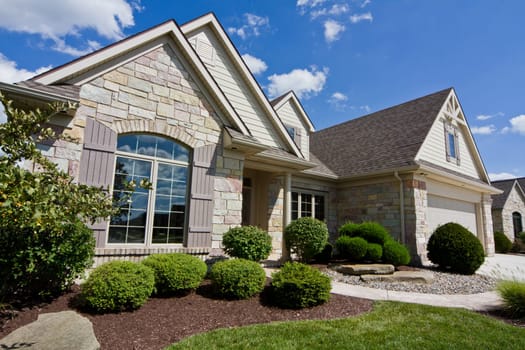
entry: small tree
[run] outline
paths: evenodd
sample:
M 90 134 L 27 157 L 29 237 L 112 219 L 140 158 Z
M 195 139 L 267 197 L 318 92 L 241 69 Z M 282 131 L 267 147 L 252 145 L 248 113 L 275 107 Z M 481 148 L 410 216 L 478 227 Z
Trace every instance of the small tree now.
M 38 109 L 27 111 L 13 107 L 12 102 L 5 99 L 0 93 L 0 99 L 4 105 L 8 121 L 0 125 L 0 282 L 0 299 L 7 297 L 21 299 L 28 297 L 43 297 L 52 296 L 65 290 L 84 269 L 91 266 L 94 249 L 93 233 L 83 223 L 107 217 L 114 213 L 111 197 L 104 190 L 76 183 L 74 179 L 41 154 L 37 147 L 38 143 L 48 140 L 58 140 L 75 141 L 64 135 L 57 135 L 46 125 L 52 117 L 75 106 L 62 103 L 51 104 L 45 109 Z M 18 165 L 23 161 L 31 161 L 39 171 L 31 172 L 23 169 Z

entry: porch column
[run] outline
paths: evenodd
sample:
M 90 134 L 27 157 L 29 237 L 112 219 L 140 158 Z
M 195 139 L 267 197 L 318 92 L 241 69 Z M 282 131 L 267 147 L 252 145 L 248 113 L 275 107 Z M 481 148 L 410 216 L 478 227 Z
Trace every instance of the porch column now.
M 284 230 L 287 225 L 291 223 L 291 208 L 292 196 L 291 192 L 292 184 L 292 177 L 291 173 L 285 173 L 284 194 L 284 216 L 282 234 L 283 234 L 282 245 L 282 254 L 281 261 L 288 261 L 290 257 L 289 252 L 286 246 L 284 238 Z
M 492 204 L 492 200 L 490 194 L 483 194 L 481 202 L 482 226 L 482 231 L 484 236 L 485 242 L 485 254 L 488 256 L 493 256 L 495 252 L 495 249 L 493 233 L 492 210 L 491 212 Z

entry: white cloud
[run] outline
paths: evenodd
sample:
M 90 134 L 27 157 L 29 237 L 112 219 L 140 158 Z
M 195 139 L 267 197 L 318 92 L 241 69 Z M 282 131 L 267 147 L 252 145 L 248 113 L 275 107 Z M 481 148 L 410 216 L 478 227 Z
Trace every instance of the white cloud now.
M 342 93 L 338 92 L 334 92 L 336 93 L 333 93 L 330 99 L 331 100 L 337 102 L 347 101 L 348 99 L 348 97 Z
M 366 20 L 371 22 L 373 21 L 373 17 L 371 13 L 369 12 L 361 14 L 357 14 L 350 16 L 350 22 L 354 24 L 362 21 L 366 21 Z
M 243 54 L 242 57 L 244 61 L 252 73 L 255 75 L 259 74 L 267 70 L 267 64 L 262 60 L 249 54 Z
M 499 112 L 491 115 L 487 115 L 483 114 L 477 116 L 476 119 L 479 120 L 483 121 L 491 119 L 495 117 L 503 116 L 504 114 L 505 113 Z
M 315 7 L 324 3 L 327 0 L 297 0 L 296 6 L 301 7 Z
M 519 115 L 509 120 L 509 121 L 511 125 L 510 127 L 506 127 L 502 129 L 502 133 L 506 133 L 511 132 L 518 133 L 524 135 L 525 135 L 525 115 Z
M 133 10 L 141 11 L 140 1 L 134 1 L 130 3 L 125 0 L 91 0 L 87 1 L 67 0 L 2 0 L 4 11 L 0 11 L 0 27 L 10 31 L 38 35 L 45 40 L 50 40 L 54 42 L 53 50 L 76 56 L 89 52 L 101 46 L 98 42 L 88 40 L 83 43 L 83 48 L 76 48 L 66 44 L 66 36 L 72 36 L 80 39 L 80 30 L 92 29 L 101 36 L 108 39 L 116 40 L 124 38 L 123 29 L 134 25 Z
M 366 7 L 368 5 L 373 1 L 370 0 L 366 0 L 359 6 L 362 8 Z
M 363 106 L 359 106 L 359 109 L 367 113 L 370 113 L 371 109 L 370 106 L 366 105 L 361 105 Z
M 477 126 L 472 127 L 471 130 L 472 134 L 484 135 L 488 135 L 492 134 L 497 130 L 495 126 L 496 125 L 491 124 L 490 125 L 477 127 Z
M 322 91 L 326 82 L 328 72 L 328 68 L 324 68 L 321 72 L 314 67 L 310 69 L 295 69 L 288 73 L 277 75 L 279 74 L 274 74 L 267 78 L 270 82 L 267 88 L 270 97 L 273 98 L 281 95 L 289 90 L 293 90 L 296 94 L 298 98 L 308 98 L 313 95 L 315 95 Z
M 17 68 L 17 63 L 10 60 L 1 53 L 0 54 L 0 81 L 10 83 L 18 82 L 24 80 L 26 80 L 34 76 L 44 72 L 52 68 L 50 66 L 37 68 L 35 71 L 30 71 L 25 69 L 21 69 Z
M 327 20 L 324 24 L 324 35 L 326 42 L 330 43 L 335 41 L 339 39 L 341 34 L 341 33 L 345 31 L 345 26 L 336 21 L 332 20 Z
M 339 111 L 343 111 L 347 110 L 348 107 L 346 102 L 348 101 L 348 97 L 344 94 L 340 92 L 336 92 L 332 94 L 328 100 L 328 102 L 335 110 Z
M 227 29 L 228 33 L 238 35 L 240 38 L 245 39 L 250 36 L 259 36 L 262 29 L 266 29 L 269 28 L 269 17 L 264 17 L 258 16 L 254 14 L 248 13 L 243 14 L 244 20 L 244 24 L 240 27 L 230 27 Z
M 491 181 L 494 181 L 503 180 L 516 178 L 517 176 L 511 173 L 503 172 L 499 173 L 489 173 L 488 175 Z
M 310 16 L 313 20 L 314 19 L 318 17 L 328 15 L 337 16 L 341 15 L 350 11 L 349 5 L 345 4 L 335 4 L 330 8 L 324 8 L 317 10 L 315 10 L 311 11 Z

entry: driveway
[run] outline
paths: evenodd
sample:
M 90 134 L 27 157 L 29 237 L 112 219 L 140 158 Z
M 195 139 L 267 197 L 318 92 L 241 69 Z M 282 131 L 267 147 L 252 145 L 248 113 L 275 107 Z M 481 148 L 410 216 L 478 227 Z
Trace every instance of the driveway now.
M 525 282 L 525 255 L 503 254 L 495 254 L 494 256 L 486 257 L 483 265 L 478 269 L 476 273 L 479 274 L 507 280 L 515 280 Z

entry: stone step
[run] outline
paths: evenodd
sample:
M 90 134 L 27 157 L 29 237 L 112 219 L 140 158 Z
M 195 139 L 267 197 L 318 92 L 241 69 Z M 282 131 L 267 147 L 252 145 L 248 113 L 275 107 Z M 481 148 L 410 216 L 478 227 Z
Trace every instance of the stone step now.
M 367 282 L 376 281 L 399 282 L 425 283 L 432 283 L 433 279 L 433 274 L 429 271 L 397 271 L 392 274 L 386 274 L 382 275 L 374 274 L 365 274 L 360 276 L 361 280 Z
M 395 269 L 393 265 L 387 264 L 343 264 L 341 265 L 336 265 L 332 267 L 335 270 L 340 273 L 347 275 L 385 275 L 394 273 Z

